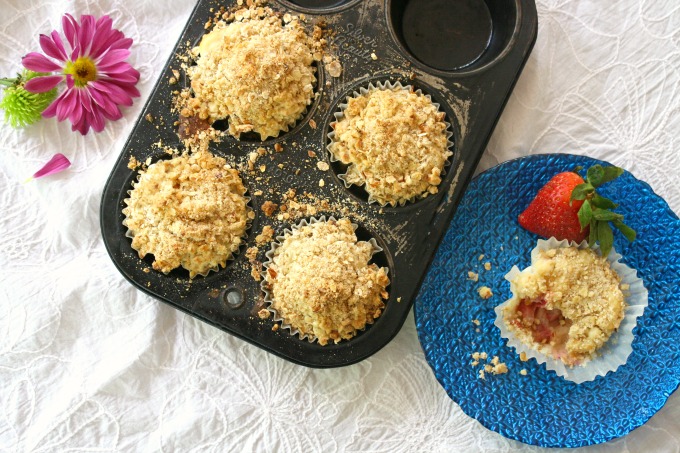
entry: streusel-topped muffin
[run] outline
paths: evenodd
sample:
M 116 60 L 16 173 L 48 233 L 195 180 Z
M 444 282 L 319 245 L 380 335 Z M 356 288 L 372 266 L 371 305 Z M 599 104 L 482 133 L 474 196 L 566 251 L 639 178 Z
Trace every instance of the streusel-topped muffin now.
M 229 118 L 229 134 L 237 138 L 244 132 L 255 131 L 263 139 L 278 136 L 281 131 L 285 131 L 299 119 L 313 99 L 316 80 L 314 62 L 321 57 L 312 39 L 296 17 L 287 16 L 287 23 L 270 10 L 263 8 L 242 10 L 236 20 L 230 23 L 218 22 L 217 26 L 204 37 L 198 49 L 200 55 L 195 66 L 188 71 L 195 98 L 192 104 L 198 116 L 215 120 Z
M 568 365 L 577 365 L 592 358 L 618 328 L 623 318 L 626 305 L 619 276 L 610 266 L 608 260 L 589 248 L 566 247 L 539 251 L 531 266 L 520 273 L 511 281 L 513 297 L 503 311 L 504 320 L 509 330 L 526 345 L 560 360 Z
M 270 292 L 271 307 L 284 322 L 302 335 L 315 338 L 322 346 L 331 341 L 337 343 L 344 339 L 349 339 L 380 316 L 385 305 L 383 300 L 388 298 L 387 288 L 389 280 L 385 269 L 369 263 L 375 249 L 371 243 L 358 241 L 352 223 L 347 219 L 330 220 L 305 225 L 293 230 L 274 251 L 267 267 L 266 280 Z
M 336 159 L 349 166 L 343 178 L 347 183 L 363 186 L 370 197 L 368 201 L 375 201 L 383 205 L 389 204 L 393 206 L 421 197 L 437 193 L 446 161 L 452 153 L 448 150 L 447 126 L 444 120 L 445 116 L 427 96 L 398 86 L 371 90 L 360 96 L 349 98 L 340 119 L 333 124 L 333 139 L 328 149 Z
M 142 172 L 125 202 L 127 206 L 122 210 L 126 217 L 124 222 L 132 239 L 132 248 L 136 250 L 141 258 L 151 253 L 154 257 L 153 268 L 165 273 L 181 266 L 189 271 L 191 278 L 225 266 L 227 261 L 242 243 L 247 227 L 249 209 L 245 195 L 246 190 L 237 171 L 229 166 L 223 158 L 203 151 L 189 155 L 183 155 L 154 163 Z

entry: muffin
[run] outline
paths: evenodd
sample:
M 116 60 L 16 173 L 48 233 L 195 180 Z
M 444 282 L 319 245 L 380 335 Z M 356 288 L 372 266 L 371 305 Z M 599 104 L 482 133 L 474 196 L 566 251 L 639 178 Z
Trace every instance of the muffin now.
M 245 195 L 246 190 L 237 171 L 229 166 L 224 159 L 204 151 L 189 155 L 183 155 L 154 163 L 142 172 L 124 202 L 127 206 L 122 210 L 126 217 L 123 223 L 128 229 L 128 236 L 132 238 L 132 246 L 142 259 L 148 254 L 154 255 L 153 268 L 166 274 L 180 266 L 189 271 L 191 278 L 225 266 L 227 261 L 236 252 L 243 241 L 247 228 L 249 212 Z
M 503 310 L 503 318 L 508 330 L 529 347 L 560 360 L 567 366 L 578 365 L 590 360 L 618 328 L 623 319 L 626 305 L 621 287 L 621 278 L 611 267 L 608 260 L 589 248 L 580 249 L 574 246 L 539 251 L 531 266 L 518 274 L 511 280 L 512 298 Z
M 409 201 L 437 193 L 447 160 L 452 154 L 449 150 L 450 144 L 444 112 L 439 112 L 437 104 L 433 104 L 429 97 L 420 92 L 397 85 L 387 85 L 376 88 L 372 86 L 353 97 L 348 98 L 346 106 L 341 106 L 342 112 L 336 115 L 337 121 L 332 124 L 334 131 L 330 134 L 331 140 L 328 148 L 333 159 L 348 165 L 347 172 L 340 177 L 347 183 L 364 187 L 369 196 L 369 202 L 376 202 L 382 205 L 402 205 Z
M 271 308 L 276 314 L 275 319 L 283 320 L 283 326 L 288 327 L 302 338 L 316 339 L 320 345 L 350 339 L 381 315 L 388 295 L 386 288 L 389 284 L 387 270 L 369 262 L 377 246 L 369 242 L 358 241 L 352 223 L 347 219 L 304 222 L 280 239 L 280 244 L 276 244 L 268 254 L 269 262 L 264 265 L 267 269 L 263 285 Z
M 303 114 L 313 99 L 316 80 L 314 62 L 321 57 L 315 42 L 307 33 L 296 17 L 286 15 L 287 22 L 276 16 L 270 10 L 259 8 L 240 11 L 235 21 L 230 23 L 218 22 L 215 28 L 204 36 L 198 48 L 199 56 L 194 67 L 188 70 L 194 97 L 191 104 L 199 118 L 208 118 L 212 121 L 229 118 L 229 133 L 238 139 L 242 133 L 252 131 L 259 134 L 262 140 L 288 130 Z

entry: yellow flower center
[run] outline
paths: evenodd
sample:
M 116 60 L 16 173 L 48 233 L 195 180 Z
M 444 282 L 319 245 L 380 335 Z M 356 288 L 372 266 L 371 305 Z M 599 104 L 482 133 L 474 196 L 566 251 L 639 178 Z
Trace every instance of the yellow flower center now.
M 75 85 L 78 87 L 82 87 L 87 86 L 88 82 L 96 80 L 97 76 L 97 71 L 94 63 L 89 57 L 80 57 L 74 62 L 68 62 L 64 72 L 73 76 Z

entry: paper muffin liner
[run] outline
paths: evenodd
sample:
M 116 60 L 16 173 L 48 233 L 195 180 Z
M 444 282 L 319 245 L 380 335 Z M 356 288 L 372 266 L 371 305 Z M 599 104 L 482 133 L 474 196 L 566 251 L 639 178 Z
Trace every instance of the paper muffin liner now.
M 234 260 L 236 256 L 240 253 L 240 250 L 246 243 L 249 232 L 252 226 L 253 219 L 250 213 L 254 212 L 254 211 L 251 205 L 251 197 L 244 195 L 243 197 L 246 202 L 246 227 L 242 236 L 241 237 L 242 240 L 237 250 L 231 253 L 229 257 L 227 257 L 224 268 L 228 265 L 229 262 Z M 133 239 L 134 235 L 128 227 L 127 222 L 128 218 L 126 213 L 129 204 L 125 203 L 126 207 L 122 209 L 125 216 L 122 223 L 126 228 L 125 237 Z M 209 269 L 204 273 L 197 273 L 196 276 L 207 277 L 212 272 L 217 272 L 222 269 L 219 264 Z M 134 183 L 139 181 L 142 175 L 138 170 L 138 174 L 132 184 L 133 185 L 133 189 L 127 190 L 128 197 L 123 200 L 129 200 L 131 193 L 134 188 Z M 172 270 L 184 269 L 187 273 L 190 271 L 180 265 Z M 173 271 L 166 272 L 168 273 L 152 269 L 156 272 L 160 272 L 166 275 Z M 139 255 L 139 250 L 135 249 L 131 244 L 131 246 Z M 140 259 L 140 261 L 146 257 L 146 255 Z M 150 164 L 152 165 L 159 161 L 157 161 Z M 246 195 L 248 192 L 246 186 Z M 147 255 L 152 254 L 154 253 L 147 253 Z
M 284 230 L 283 234 L 275 237 L 275 241 L 272 241 L 270 250 L 265 253 L 266 260 L 263 264 L 264 272 L 268 272 L 269 268 L 273 261 L 275 251 L 280 247 L 285 239 L 295 231 L 305 226 L 328 221 L 338 221 L 335 217 L 323 215 L 317 218 L 312 216 L 308 219 L 304 219 Z M 290 335 L 294 336 L 298 335 L 300 340 L 307 340 L 310 344 L 317 340 L 316 336 L 309 334 L 304 334 L 286 322 L 273 307 L 273 295 L 266 277 L 259 283 L 264 294 L 264 301 L 266 305 L 266 309 L 271 315 L 274 322 L 280 322 L 280 329 L 288 330 Z M 370 238 L 367 242 L 373 247 L 372 256 L 383 251 L 374 238 Z M 352 226 L 355 232 L 359 225 L 352 222 Z M 357 332 L 362 332 L 370 323 L 365 327 Z M 389 268 L 385 268 L 387 274 L 389 274 Z
M 637 318 L 641 316 L 648 304 L 648 293 L 641 278 L 637 277 L 637 271 L 618 261 L 623 257 L 613 249 L 606 258 L 612 269 L 621 277 L 621 284 L 626 284 L 630 287 L 623 292 L 625 302 L 624 317 L 617 331 L 613 333 L 606 343 L 597 351 L 592 359 L 578 366 L 570 367 L 566 365 L 561 361 L 538 351 L 524 344 L 507 327 L 503 319 L 503 310 L 510 302 L 512 298 L 499 305 L 495 308 L 496 318 L 494 323 L 500 330 L 501 336 L 507 339 L 507 345 L 514 348 L 517 354 L 525 353 L 528 358 L 533 358 L 540 364 L 545 363 L 546 368 L 567 380 L 578 384 L 594 380 L 598 376 L 604 376 L 609 372 L 614 372 L 621 366 L 625 364 L 632 351 L 632 343 L 634 339 L 633 330 L 637 323 Z M 583 241 L 579 244 L 565 240 L 559 241 L 554 238 L 547 240 L 538 240 L 537 246 L 531 251 L 531 258 L 532 266 L 541 251 L 557 248 L 566 248 L 572 246 L 582 249 L 589 248 L 587 241 Z M 506 280 L 511 281 L 521 272 L 517 266 L 513 266 L 511 270 L 504 276 Z M 599 246 L 591 247 L 599 253 Z
M 408 91 L 412 91 L 419 95 L 423 95 L 434 105 L 438 112 L 442 112 L 440 104 L 432 101 L 431 96 L 423 93 L 421 89 L 415 90 L 412 85 L 403 85 L 398 81 L 393 83 L 388 80 L 383 82 L 381 81 L 371 82 L 365 87 L 360 87 L 349 95 L 347 96 L 346 101 L 338 105 L 339 110 L 334 113 L 335 122 L 338 122 L 344 118 L 344 111 L 346 110 L 349 99 L 363 96 L 374 90 L 389 90 L 400 89 Z M 446 146 L 448 155 L 441 170 L 442 183 L 446 173 L 446 169 L 451 163 L 453 143 L 450 138 L 453 136 L 451 125 L 448 121 L 444 121 L 447 141 Z M 327 134 L 328 142 L 326 148 L 328 152 L 331 162 L 341 162 L 334 154 L 331 149 L 331 145 L 335 142 L 335 131 L 333 130 Z M 397 205 L 401 206 L 413 202 L 431 195 L 428 191 L 415 195 L 407 200 L 399 200 Z M 388 206 L 390 203 L 382 203 L 377 200 L 367 191 L 368 197 L 368 202 L 377 204 L 383 207 Z M 347 175 L 343 173 L 337 176 L 348 190 L 353 184 L 346 180 Z M 359 187 L 365 187 L 364 183 Z

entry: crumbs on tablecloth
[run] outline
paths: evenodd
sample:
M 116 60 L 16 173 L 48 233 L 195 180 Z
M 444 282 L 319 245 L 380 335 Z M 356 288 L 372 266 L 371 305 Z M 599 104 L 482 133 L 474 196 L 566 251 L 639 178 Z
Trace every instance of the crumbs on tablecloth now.
M 474 282 L 477 282 L 479 278 L 479 275 L 476 273 L 472 271 L 468 271 L 468 280 L 470 280 Z

